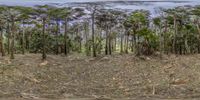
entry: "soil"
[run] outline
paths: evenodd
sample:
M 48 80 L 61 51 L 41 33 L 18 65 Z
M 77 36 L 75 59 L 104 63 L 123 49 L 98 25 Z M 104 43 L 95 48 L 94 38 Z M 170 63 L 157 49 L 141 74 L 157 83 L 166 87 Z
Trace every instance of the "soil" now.
M 200 55 L 186 55 L 182 56 L 170 55 L 165 55 L 162 59 L 157 56 L 152 56 L 148 57 L 144 56 L 137 57 L 131 54 L 127 55 L 122 55 L 104 56 L 95 58 L 87 57 L 79 55 L 74 54 L 67 57 L 60 55 L 48 55 L 47 61 L 41 61 L 41 54 L 31 54 L 21 55 L 17 54 L 14 60 L 11 60 L 7 57 L 0 57 L 0 100 L 25 100 L 29 99 L 34 100 L 34 99 L 39 100 L 162 100 L 200 100 Z

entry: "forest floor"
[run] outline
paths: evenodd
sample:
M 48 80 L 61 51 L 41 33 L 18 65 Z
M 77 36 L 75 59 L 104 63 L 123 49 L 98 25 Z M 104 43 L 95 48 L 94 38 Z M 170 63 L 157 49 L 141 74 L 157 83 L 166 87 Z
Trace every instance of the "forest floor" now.
M 130 54 L 128 55 L 122 55 L 104 56 L 95 58 L 73 55 L 67 57 L 59 55 L 60 56 L 52 55 L 48 55 L 47 61 L 41 61 L 41 54 L 27 54 L 25 55 L 16 55 L 15 59 L 10 61 L 8 57 L 0 57 L 0 99 L 3 100 L 23 100 L 31 99 L 42 100 L 114 100 L 176 100 L 200 100 L 200 55 L 187 55 L 181 56 L 169 55 L 165 55 L 162 60 L 156 56 L 145 57 L 145 56 L 140 57 L 136 57 Z

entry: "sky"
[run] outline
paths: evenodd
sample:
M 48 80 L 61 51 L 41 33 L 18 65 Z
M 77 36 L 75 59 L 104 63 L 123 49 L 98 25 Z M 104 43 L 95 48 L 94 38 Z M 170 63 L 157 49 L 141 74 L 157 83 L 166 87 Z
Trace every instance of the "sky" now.
M 0 4 L 11 5 L 22 5 L 26 6 L 40 4 L 55 3 L 59 3 L 63 4 L 61 3 L 77 2 L 88 2 L 103 1 L 128 1 L 126 0 L 0 0 Z M 127 0 L 130 1 L 194 1 L 199 3 L 200 5 L 200 0 Z
M 127 2 L 121 3 L 106 3 L 104 4 L 113 8 L 122 9 L 132 9 L 130 10 L 144 9 L 148 10 L 153 11 L 157 8 L 163 7 L 164 8 L 170 8 L 178 6 L 190 5 L 194 6 L 195 5 L 200 5 L 200 0 L 127 0 L 130 1 L 168 1 L 166 2 L 144 2 L 140 3 L 136 2 L 128 3 Z M 68 3 L 75 2 L 87 2 L 104 1 L 127 1 L 125 0 L 0 0 L 0 5 L 13 5 L 28 6 L 41 5 L 48 4 L 57 3 L 63 6 L 69 6 L 72 5 Z M 171 1 L 189 1 L 187 2 L 177 2 L 179 3 L 172 2 L 168 2 Z
M 35 4 L 39 4 L 54 3 L 60 3 L 75 2 L 88 2 L 103 1 L 128 1 L 126 0 L 0 0 L 0 4 L 9 4 L 7 5 L 12 4 L 18 5 L 22 5 L 26 4 L 24 5 L 28 4 L 26 5 Z M 127 0 L 130 1 L 170 1 L 168 0 Z M 169 0 L 172 1 L 195 1 L 199 2 L 200 0 Z

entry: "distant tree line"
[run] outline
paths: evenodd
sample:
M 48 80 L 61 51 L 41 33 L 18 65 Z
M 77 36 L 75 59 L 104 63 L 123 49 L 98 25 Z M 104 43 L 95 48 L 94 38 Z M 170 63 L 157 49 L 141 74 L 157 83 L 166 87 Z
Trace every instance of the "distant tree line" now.
M 151 55 L 158 51 L 160 55 L 172 53 L 181 55 L 188 54 L 200 53 L 200 6 L 190 7 L 192 6 L 183 6 L 170 9 L 159 9 L 159 12 L 156 17 L 151 17 L 150 11 L 144 10 L 136 10 L 130 13 L 119 10 L 111 9 L 107 9 L 94 5 L 84 9 L 80 8 L 69 8 L 65 7 L 61 8 L 47 5 L 30 7 L 14 6 L 0 6 L 0 51 L 3 56 L 10 55 L 11 60 L 15 58 L 14 54 L 37 53 L 42 53 L 42 59 L 45 60 L 48 54 L 63 54 L 67 55 L 74 52 L 83 53 L 89 56 L 93 56 L 95 57 L 102 54 L 109 55 L 116 53 L 134 53 L 137 55 Z

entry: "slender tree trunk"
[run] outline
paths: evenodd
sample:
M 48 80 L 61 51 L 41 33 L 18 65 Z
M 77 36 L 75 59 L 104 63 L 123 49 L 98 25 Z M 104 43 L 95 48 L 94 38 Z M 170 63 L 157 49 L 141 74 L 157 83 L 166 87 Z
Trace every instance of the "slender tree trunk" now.
M 184 40 L 186 52 L 186 54 L 192 53 L 190 51 L 190 47 L 189 47 L 187 38 L 185 38 Z
M 127 30 L 125 30 L 125 31 L 124 35 L 125 33 L 124 38 L 124 51 L 126 54 L 127 49 L 126 51 L 127 47 L 126 48 L 127 44 Z
M 177 29 L 176 16 L 174 16 L 174 33 L 173 46 L 173 53 L 176 53 L 176 41 Z
M 129 34 L 130 33 L 126 32 L 126 44 L 125 51 L 128 55 L 129 52 L 128 50 L 129 48 Z
M 160 37 L 160 45 L 159 43 L 160 47 L 160 56 L 161 60 L 164 52 L 163 51 L 164 48 L 163 47 L 164 44 L 163 43 L 164 40 L 163 37 L 163 33 L 160 25 L 159 27 L 159 29 L 160 33 L 159 31 Z
M 167 51 L 167 55 L 168 53 L 168 47 L 167 50 L 166 49 L 165 37 L 164 34 L 166 34 L 168 30 L 167 23 L 167 21 L 165 21 L 165 27 L 163 37 L 163 52 L 166 53 L 165 51 Z
M 112 46 L 110 33 L 109 31 L 108 40 L 108 47 L 109 55 L 113 54 L 112 53 Z
M 136 31 L 134 29 L 134 36 L 133 34 L 134 38 L 134 46 L 135 52 L 137 47 L 136 35 Z
M 106 27 L 106 37 L 105 50 L 105 55 L 108 55 L 108 40 L 109 42 L 108 37 L 108 27 Z
M 81 54 L 82 50 L 82 42 L 80 38 L 79 43 L 79 51 Z
M 4 42 L 3 35 L 3 30 L 1 28 L 0 35 L 0 43 L 2 56 L 5 56 L 4 45 L 3 40 Z
M 114 41 L 113 47 L 113 51 L 116 52 L 117 48 L 117 36 L 115 36 Z
M 14 50 L 15 52 L 14 47 L 14 40 L 15 36 L 14 38 L 15 30 L 15 23 L 14 16 L 11 17 L 12 22 L 12 26 L 10 27 L 12 27 L 11 31 L 12 29 L 11 38 L 11 44 L 10 49 L 11 47 L 11 51 L 10 54 L 11 52 L 10 59 L 14 59 Z
M 46 60 L 47 56 L 46 55 L 46 40 L 45 36 L 46 28 L 45 29 L 46 23 L 46 18 L 43 18 L 42 22 L 43 20 L 43 24 L 42 37 L 42 42 L 43 46 L 42 51 L 42 60 Z
M 200 53 L 200 49 L 199 51 L 200 47 L 200 31 L 199 20 L 197 20 L 197 24 L 196 24 L 199 35 L 198 38 L 199 39 L 198 42 L 199 40 L 198 47 L 198 53 Z
M 65 27 L 64 40 L 64 54 L 67 55 L 69 46 L 68 43 L 67 30 L 67 18 L 65 18 Z
M 25 40 L 25 32 L 24 21 L 21 23 L 23 23 L 23 27 L 22 31 L 23 29 L 22 36 L 22 53 L 24 56 L 25 52 L 25 42 L 24 44 Z
M 141 50 L 142 43 L 140 43 L 140 38 L 141 37 L 137 36 L 137 42 L 138 40 L 137 45 L 137 56 L 140 56 L 142 54 L 140 50 Z
M 132 34 L 131 45 L 131 52 L 134 52 L 134 36 Z
M 80 54 L 82 51 L 82 35 L 80 30 L 78 29 L 77 33 L 78 31 L 78 38 L 79 36 L 78 40 L 79 46 L 79 50 L 78 50 Z
M 10 45 L 11 33 L 10 26 L 9 22 L 7 22 L 8 26 L 7 24 L 7 30 L 6 31 L 8 35 L 7 46 L 7 51 L 9 55 L 10 53 Z
M 58 41 L 59 35 L 58 37 L 59 31 L 59 23 L 60 22 L 56 21 L 56 55 L 58 55 L 59 51 L 59 46 Z
M 120 43 L 121 41 L 120 48 L 120 52 L 123 53 L 124 52 L 123 49 L 123 42 L 124 40 L 123 39 L 124 37 L 122 33 L 121 34 L 121 38 Z
M 100 29 L 99 35 L 99 39 L 100 39 L 98 44 L 99 46 L 98 54 L 101 54 L 102 48 L 102 29 Z
M 94 19 L 95 15 L 95 10 L 92 15 L 92 38 L 93 52 L 93 57 L 96 57 L 96 52 L 95 39 L 95 31 L 94 26 L 95 22 L 94 24 L 95 17 Z
M 87 56 L 90 56 L 91 54 L 89 42 L 88 36 L 89 38 L 89 32 L 88 25 L 90 24 L 86 23 L 85 23 L 84 27 L 85 31 L 85 45 L 86 51 L 85 51 Z

